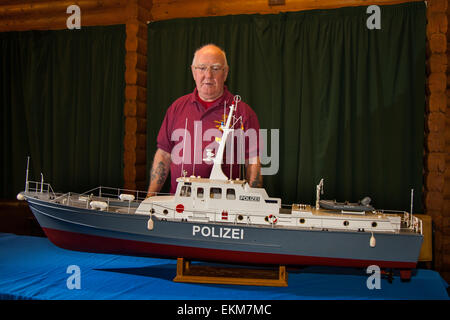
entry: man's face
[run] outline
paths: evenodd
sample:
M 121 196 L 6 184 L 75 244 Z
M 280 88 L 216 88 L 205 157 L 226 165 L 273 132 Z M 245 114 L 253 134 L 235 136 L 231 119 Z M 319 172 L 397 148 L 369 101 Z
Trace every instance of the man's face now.
M 228 72 L 228 68 L 225 64 L 225 60 L 218 48 L 212 47 L 206 47 L 199 51 L 196 56 L 193 66 L 191 67 L 193 75 L 200 98 L 205 101 L 212 101 L 220 97 L 223 93 L 224 83 L 227 77 Z

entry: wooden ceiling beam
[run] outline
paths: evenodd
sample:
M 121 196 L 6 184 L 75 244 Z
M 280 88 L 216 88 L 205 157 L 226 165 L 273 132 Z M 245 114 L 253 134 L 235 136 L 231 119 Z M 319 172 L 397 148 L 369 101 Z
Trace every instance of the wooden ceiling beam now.
M 87 0 L 76 1 L 70 0 L 63 0 L 59 1 L 44 1 L 22 4 L 24 3 L 5 5 L 0 5 L 0 18 L 6 18 L 38 14 L 46 14 L 60 12 L 65 14 L 68 7 L 72 5 L 76 5 L 80 7 L 81 11 L 86 11 L 99 10 L 113 8 L 125 7 L 128 1 L 124 0 L 95 0 L 97 1 Z
M 340 0 L 286 0 L 285 5 L 270 6 L 268 0 L 153 0 L 153 4 L 151 12 L 153 21 L 163 20 L 177 18 L 183 18 L 232 15 L 241 14 L 274 14 L 282 12 L 310 10 L 315 9 L 326 9 L 353 6 L 368 6 L 373 4 L 380 5 L 395 4 L 421 0 L 348 0 L 344 1 Z
M 44 15 L 35 15 L 32 19 L 28 17 L 13 19 L 2 19 L 0 25 L 0 32 L 11 31 L 40 30 L 50 30 L 67 29 L 67 19 L 71 15 L 64 12 L 64 14 Z M 124 24 L 126 20 L 126 12 L 121 8 L 105 8 L 107 9 L 84 11 L 81 12 L 81 27 L 90 26 Z
M 42 30 L 54 30 L 67 28 L 66 24 L 67 18 L 71 15 L 66 12 L 69 6 L 75 4 L 80 7 L 81 17 L 81 27 L 85 26 L 125 24 L 127 20 L 127 0 L 85 0 L 77 1 L 63 0 L 55 1 L 41 0 L 39 3 L 35 2 L 24 4 L 4 5 L 0 5 L 0 32 L 7 31 Z

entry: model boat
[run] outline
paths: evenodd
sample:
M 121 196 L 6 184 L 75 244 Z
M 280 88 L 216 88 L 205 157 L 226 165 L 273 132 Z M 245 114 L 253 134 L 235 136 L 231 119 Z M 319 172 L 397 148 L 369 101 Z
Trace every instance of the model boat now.
M 180 176 L 177 180 L 178 184 L 175 195 L 158 195 L 146 198 L 146 192 L 99 187 L 81 194 L 71 193 L 55 193 L 49 183 L 29 181 L 27 168 L 25 191 L 18 193 L 18 199 L 26 200 L 40 225 L 51 242 L 60 247 L 71 250 L 155 257 L 176 258 L 227 263 L 294 266 L 303 265 L 328 265 L 366 268 L 372 264 L 384 269 L 399 269 L 402 278 L 409 279 L 418 259 L 423 238 L 421 220 L 407 212 L 376 210 L 365 201 L 352 208 L 340 206 L 336 203 L 320 200 L 320 194 L 323 189 L 323 180 L 317 184 L 316 205 L 302 204 L 282 205 L 280 198 L 269 197 L 264 188 L 253 188 L 244 180 L 230 179 L 222 172 L 221 163 L 227 137 L 232 132 L 231 119 L 240 99 L 236 99 L 230 107 L 227 121 L 220 127 L 223 133 L 216 156 L 209 159 L 214 162 L 210 178 Z

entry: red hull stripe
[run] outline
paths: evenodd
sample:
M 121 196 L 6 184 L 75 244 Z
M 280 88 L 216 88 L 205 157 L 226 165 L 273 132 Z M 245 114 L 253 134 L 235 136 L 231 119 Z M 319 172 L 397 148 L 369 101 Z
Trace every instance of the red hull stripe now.
M 354 267 L 366 267 L 370 265 L 376 265 L 380 267 L 387 268 L 409 269 L 415 268 L 416 263 L 407 262 L 347 259 L 319 257 L 253 252 L 248 252 L 203 248 L 151 243 L 138 241 L 113 238 L 75 233 L 47 228 L 43 228 L 45 233 L 51 242 L 64 249 L 88 252 L 118 254 L 122 255 L 155 257 L 168 258 L 175 258 L 182 257 L 188 259 L 206 261 L 213 261 L 225 263 L 257 264 L 278 265 L 320 265 Z

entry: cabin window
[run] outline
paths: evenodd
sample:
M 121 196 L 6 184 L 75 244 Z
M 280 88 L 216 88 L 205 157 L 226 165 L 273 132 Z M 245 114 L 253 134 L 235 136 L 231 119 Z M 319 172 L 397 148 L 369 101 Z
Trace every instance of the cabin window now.
M 191 195 L 191 187 L 189 186 L 183 186 L 181 187 L 180 196 L 185 197 L 190 197 Z
M 229 200 L 234 200 L 236 199 L 235 190 L 233 189 L 227 189 L 226 198 Z
M 210 198 L 215 199 L 221 199 L 222 195 L 222 189 L 220 188 L 211 188 L 210 191 Z
M 197 198 L 203 198 L 204 194 L 204 189 L 202 188 L 197 188 Z

